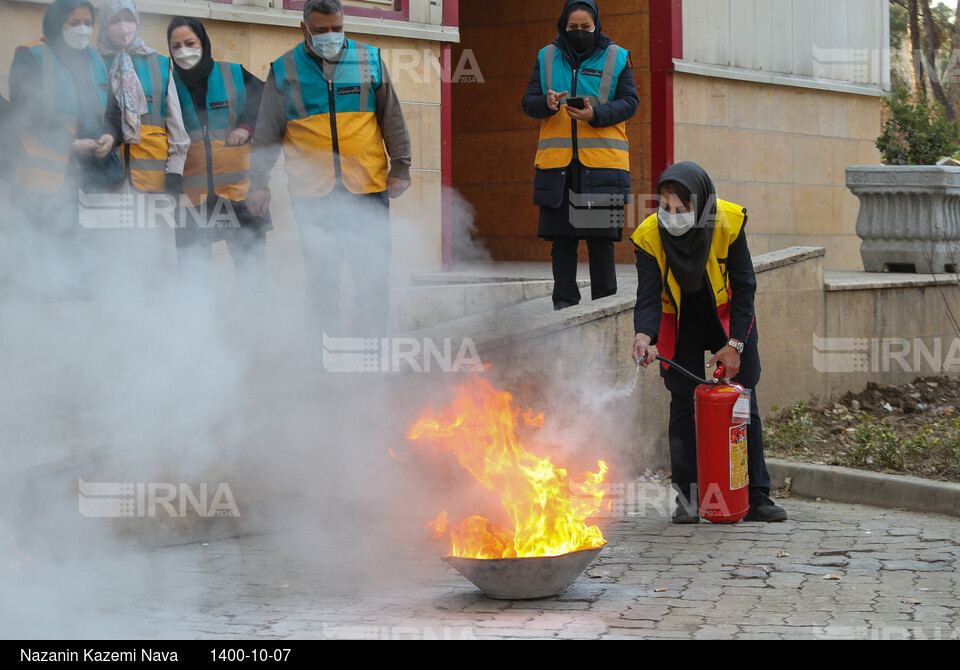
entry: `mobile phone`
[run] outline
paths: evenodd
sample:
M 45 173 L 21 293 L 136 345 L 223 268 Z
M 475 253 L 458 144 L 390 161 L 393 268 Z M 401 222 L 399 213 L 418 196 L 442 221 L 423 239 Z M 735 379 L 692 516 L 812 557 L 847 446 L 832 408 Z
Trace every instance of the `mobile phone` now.
M 581 110 L 585 108 L 585 98 L 581 97 L 567 97 L 566 104 L 571 107 Z

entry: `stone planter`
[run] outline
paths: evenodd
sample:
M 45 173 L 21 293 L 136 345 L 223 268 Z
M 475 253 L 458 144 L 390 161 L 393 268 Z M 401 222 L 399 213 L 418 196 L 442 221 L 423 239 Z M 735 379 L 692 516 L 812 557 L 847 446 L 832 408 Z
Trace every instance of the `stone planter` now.
M 846 187 L 861 200 L 856 232 L 862 241 L 861 254 L 865 270 L 869 272 L 895 271 L 925 273 L 956 272 L 960 266 L 960 167 L 946 166 L 853 166 L 846 169 Z

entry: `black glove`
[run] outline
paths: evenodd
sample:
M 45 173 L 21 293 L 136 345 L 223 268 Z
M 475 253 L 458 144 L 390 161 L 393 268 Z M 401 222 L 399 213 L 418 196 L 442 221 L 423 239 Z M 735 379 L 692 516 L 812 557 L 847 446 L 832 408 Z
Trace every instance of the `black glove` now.
M 183 192 L 183 179 L 182 175 L 170 173 L 165 174 L 164 187 L 164 193 L 178 198 Z

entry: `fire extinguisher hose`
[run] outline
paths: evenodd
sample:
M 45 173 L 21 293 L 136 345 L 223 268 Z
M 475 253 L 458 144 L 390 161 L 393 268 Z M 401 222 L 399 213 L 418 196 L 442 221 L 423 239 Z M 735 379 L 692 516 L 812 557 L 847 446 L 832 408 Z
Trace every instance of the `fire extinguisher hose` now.
M 657 354 L 656 359 L 673 367 L 692 380 L 700 384 L 715 385 L 720 383 L 720 379 L 707 380 L 698 376 L 670 360 Z

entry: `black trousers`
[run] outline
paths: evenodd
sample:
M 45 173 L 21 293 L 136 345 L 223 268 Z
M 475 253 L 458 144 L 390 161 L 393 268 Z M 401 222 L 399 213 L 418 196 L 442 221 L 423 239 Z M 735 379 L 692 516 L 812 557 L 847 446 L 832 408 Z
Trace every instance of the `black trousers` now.
M 579 304 L 581 295 L 577 282 L 577 268 L 579 239 L 573 236 L 559 236 L 553 238 L 552 259 L 554 282 L 553 302 L 555 311 Z M 615 240 L 611 238 L 592 237 L 585 238 L 589 256 L 589 264 L 592 296 L 593 300 L 617 294 L 617 282 L 615 262 Z
M 244 201 L 226 201 L 221 198 L 219 203 L 213 198 L 208 198 L 205 202 L 206 209 L 196 208 L 207 216 L 211 216 L 209 212 L 228 211 L 220 209 L 219 205 L 229 204 L 239 226 L 222 229 L 212 226 L 202 229 L 198 228 L 195 222 L 182 211 L 184 227 L 176 229 L 176 246 L 181 278 L 187 285 L 200 286 L 206 279 L 212 254 L 212 243 L 224 240 L 234 264 L 234 274 L 238 289 L 242 292 L 251 293 L 265 290 L 267 281 L 266 260 L 266 232 L 273 228 L 269 215 L 259 217 L 251 215 Z
M 227 231 L 223 236 L 234 265 L 234 274 L 238 289 L 242 292 L 249 293 L 261 291 L 265 288 L 267 276 L 266 269 L 266 232 L 244 229 Z M 188 244 L 177 244 L 178 261 L 182 278 L 187 282 L 196 284 L 203 281 L 208 270 L 212 254 L 212 243 L 195 241 Z
M 667 390 L 671 392 L 669 427 L 668 431 L 673 485 L 677 492 L 696 507 L 696 499 L 691 500 L 691 485 L 697 482 L 697 462 L 694 394 L 697 384 L 674 369 L 664 370 L 661 365 L 661 371 Z M 770 491 L 771 481 L 765 464 L 762 422 L 759 414 L 756 390 L 761 371 L 758 350 L 758 336 L 755 324 L 741 354 L 741 367 L 734 380 L 751 392 L 750 419 L 747 431 L 749 494 L 751 504 Z M 706 351 L 716 352 L 725 345 L 726 338 L 718 319 L 711 312 L 711 307 L 702 303 L 689 306 L 695 309 L 686 309 L 684 298 L 676 352 L 673 359 L 677 364 L 696 374 L 704 374 L 704 356 Z

